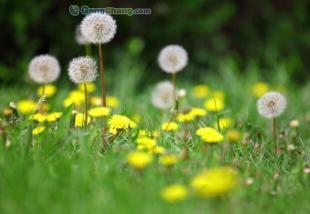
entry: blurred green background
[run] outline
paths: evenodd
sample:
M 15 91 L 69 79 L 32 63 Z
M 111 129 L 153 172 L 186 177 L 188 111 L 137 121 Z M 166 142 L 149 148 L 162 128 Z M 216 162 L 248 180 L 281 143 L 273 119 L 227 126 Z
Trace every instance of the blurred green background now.
M 131 1 L 127 0 L 111 1 L 90 1 L 32 0 L 28 1 L 16 0 L 0 0 L 0 24 L 2 28 L 0 35 L 0 78 L 1 84 L 11 84 L 27 80 L 27 66 L 32 57 L 39 54 L 50 53 L 58 57 L 63 69 L 63 77 L 65 77 L 68 63 L 71 58 L 84 54 L 84 47 L 78 45 L 75 41 L 75 27 L 82 19 L 84 15 L 74 16 L 69 14 L 68 9 L 71 4 L 93 7 L 111 7 L 152 8 L 152 15 L 131 16 L 121 15 L 114 16 L 118 25 L 118 31 L 113 41 L 104 46 L 104 56 L 106 65 L 112 68 L 125 57 L 140 63 L 144 65 L 146 71 L 143 75 L 149 78 L 150 72 L 157 73 L 152 76 L 162 75 L 154 71 L 159 70 L 156 62 L 158 53 L 162 46 L 172 43 L 177 43 L 182 45 L 189 51 L 190 61 L 188 76 L 194 79 L 208 72 L 214 72 L 219 64 L 225 60 L 232 60 L 242 73 L 246 68 L 253 65 L 264 76 L 268 76 L 275 66 L 280 65 L 290 78 L 297 83 L 304 83 L 309 79 L 310 53 L 310 19 L 309 15 L 310 1 L 306 0 L 221 0 L 175 0 L 163 1 L 147 0 Z M 93 47 L 93 54 L 97 52 Z

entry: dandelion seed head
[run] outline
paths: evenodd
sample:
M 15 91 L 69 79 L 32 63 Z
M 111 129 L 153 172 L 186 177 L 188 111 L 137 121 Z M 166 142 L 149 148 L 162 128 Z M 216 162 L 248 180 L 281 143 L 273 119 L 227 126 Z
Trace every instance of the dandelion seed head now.
M 188 61 L 188 56 L 186 50 L 182 47 L 178 45 L 168 45 L 161 50 L 158 57 L 158 61 L 160 68 L 164 71 L 168 73 L 176 73 L 180 71 L 187 65 Z
M 45 84 L 50 83 L 54 81 L 59 77 L 60 71 L 60 66 L 58 60 L 53 56 L 49 55 L 45 54 L 47 55 L 40 55 L 33 58 L 30 63 L 28 69 L 29 74 L 31 79 L 36 82 L 41 84 Z
M 114 38 L 117 28 L 116 22 L 111 15 L 110 15 L 106 13 L 102 13 L 96 12 L 98 13 L 92 13 L 88 15 L 82 20 L 81 25 L 81 32 L 83 36 L 84 36 L 86 40 L 94 44 L 102 44 L 106 43 L 110 41 Z
M 152 92 L 151 97 L 151 101 L 154 106 L 160 109 L 167 109 L 172 107 L 174 102 L 173 95 L 174 88 L 171 82 L 167 81 L 162 81 L 157 84 Z
M 95 60 L 90 57 L 77 57 L 79 58 L 73 58 L 69 65 L 68 72 L 69 70 L 69 76 L 72 81 L 77 84 L 82 83 L 91 82 L 95 80 L 97 76 L 97 66 Z
M 75 36 L 76 42 L 81 45 L 85 45 L 91 43 L 82 35 L 81 30 L 81 25 L 79 25 L 76 27 Z
M 285 97 L 281 94 L 277 92 L 268 92 L 260 98 L 257 102 L 257 106 L 258 112 L 261 116 L 268 118 L 272 118 L 280 116 L 284 111 L 286 107 L 287 103 Z

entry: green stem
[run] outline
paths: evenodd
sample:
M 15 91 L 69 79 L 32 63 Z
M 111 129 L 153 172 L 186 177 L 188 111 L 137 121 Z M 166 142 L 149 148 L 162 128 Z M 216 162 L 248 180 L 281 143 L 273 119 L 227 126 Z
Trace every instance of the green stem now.
M 87 89 L 87 85 L 84 81 L 83 86 L 84 84 L 84 93 L 85 97 L 84 106 L 84 117 L 85 121 L 84 119 L 85 126 L 87 126 L 88 118 L 88 94 Z
M 276 119 L 274 116 L 272 119 L 273 134 L 273 138 L 275 146 L 275 153 L 277 156 L 277 146 L 278 148 L 277 141 L 277 128 Z
M 177 91 L 176 86 L 176 73 L 172 73 L 172 77 L 173 91 L 173 96 L 175 105 L 176 105 L 177 97 L 177 93 L 176 89 Z
M 91 48 L 90 44 L 85 44 L 85 55 L 87 56 L 91 56 Z

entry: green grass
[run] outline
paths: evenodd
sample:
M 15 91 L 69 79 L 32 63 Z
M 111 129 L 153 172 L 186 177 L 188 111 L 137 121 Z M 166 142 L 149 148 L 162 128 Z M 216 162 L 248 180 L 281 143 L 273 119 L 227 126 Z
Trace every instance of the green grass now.
M 31 132 L 34 125 L 31 121 L 21 119 L 7 129 L 7 135 L 12 144 L 8 149 L 4 145 L 6 138 L 1 136 L 0 159 L 0 213 L 10 214 L 25 213 L 215 213 L 309 213 L 310 184 L 309 175 L 303 172 L 305 167 L 309 165 L 309 119 L 309 94 L 310 84 L 297 86 L 290 82 L 290 78 L 285 72 L 275 69 L 273 74 L 265 79 L 276 88 L 279 84 L 284 88 L 288 103 L 287 111 L 279 118 L 279 128 L 281 135 L 279 143 L 284 149 L 289 144 L 294 144 L 297 150 L 291 151 L 284 150 L 277 159 L 274 155 L 274 150 L 271 133 L 271 121 L 261 118 L 256 112 L 256 98 L 251 95 L 250 88 L 254 82 L 262 80 L 258 73 L 251 70 L 241 73 L 229 64 L 224 64 L 217 73 L 205 73 L 200 82 L 188 81 L 186 71 L 178 76 L 178 85 L 187 89 L 188 93 L 187 98 L 181 102 L 181 106 L 202 106 L 202 101 L 192 98 L 191 89 L 197 83 L 205 83 L 215 90 L 224 90 L 226 109 L 222 115 L 233 118 L 236 122 L 235 127 L 241 132 L 248 135 L 247 144 L 240 142 L 232 144 L 225 142 L 214 147 L 212 154 L 203 150 L 203 144 L 195 134 L 195 127 L 199 124 L 192 124 L 191 131 L 193 138 L 189 145 L 190 155 L 189 160 L 182 160 L 169 170 L 158 164 L 157 158 L 143 172 L 137 172 L 126 164 L 126 155 L 135 148 L 133 135 L 135 131 L 119 136 L 110 147 L 108 153 L 100 154 L 100 125 L 96 124 L 87 130 L 70 128 L 70 109 L 65 110 L 63 117 L 57 124 L 57 131 L 50 130 L 37 137 L 32 137 Z M 108 89 L 121 100 L 121 106 L 112 113 L 123 113 L 129 116 L 139 113 L 142 117 L 138 128 L 159 129 L 162 119 L 162 113 L 151 106 L 149 95 L 154 83 L 147 79 L 143 88 L 139 88 L 142 67 L 135 64 L 131 66 L 122 63 L 116 71 L 108 71 Z M 223 165 L 231 166 L 238 170 L 240 178 L 240 184 L 238 188 L 222 198 L 214 199 L 200 199 L 192 195 L 186 200 L 173 204 L 168 203 L 160 197 L 160 190 L 168 184 L 181 183 L 188 186 L 191 178 L 206 168 Z M 0 88 L 1 110 L 11 101 L 17 101 L 23 98 L 35 97 L 35 89 L 26 85 Z M 156 142 L 174 154 L 179 154 L 184 146 L 181 137 L 175 141 L 171 135 L 162 133 Z M 55 110 L 63 110 L 62 101 L 70 88 L 67 81 L 63 81 L 56 96 L 49 101 Z M 211 113 L 200 122 L 213 126 L 216 117 Z M 297 131 L 288 126 L 291 119 L 298 119 L 301 123 Z M 248 186 L 244 185 L 244 180 L 250 177 L 254 178 L 254 183 Z M 279 177 L 275 179 L 275 173 L 279 173 Z M 169 117 L 167 111 L 164 116 Z M 262 133 L 260 138 L 257 133 Z

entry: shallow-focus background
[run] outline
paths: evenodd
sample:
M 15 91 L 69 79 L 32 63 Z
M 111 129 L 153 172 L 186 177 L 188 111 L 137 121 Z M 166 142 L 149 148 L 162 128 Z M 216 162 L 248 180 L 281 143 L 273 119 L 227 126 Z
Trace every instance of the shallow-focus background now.
M 292 81 L 299 84 L 305 83 L 309 79 L 310 25 L 309 11 L 310 1 L 306 0 L 250 0 L 225 0 L 221 1 L 211 0 L 181 0 L 159 1 L 152 0 L 134 1 L 125 0 L 113 1 L 76 1 L 48 0 L 41 1 L 37 0 L 26 1 L 14 0 L 0 0 L 0 23 L 1 27 L 0 40 L 0 78 L 1 84 L 10 84 L 28 80 L 26 73 L 29 60 L 36 54 L 49 53 L 59 57 L 63 70 L 63 78 L 67 78 L 66 71 L 68 62 L 71 58 L 84 53 L 84 47 L 77 45 L 74 38 L 75 28 L 84 15 L 71 16 L 68 10 L 71 4 L 93 7 L 111 7 L 151 8 L 152 15 L 131 16 L 121 15 L 114 16 L 118 25 L 118 31 L 115 39 L 104 47 L 105 62 L 108 67 L 112 68 L 121 61 L 124 56 L 142 63 L 145 69 L 144 76 L 160 79 L 161 72 L 154 72 L 159 70 L 156 61 L 157 55 L 161 47 L 170 43 L 179 43 L 189 51 L 190 61 L 185 78 L 198 78 L 208 72 L 215 72 L 219 62 L 229 59 L 243 72 L 249 67 L 258 70 L 264 78 L 279 65 Z M 96 54 L 94 47 L 92 52 Z

